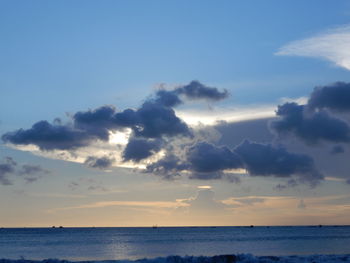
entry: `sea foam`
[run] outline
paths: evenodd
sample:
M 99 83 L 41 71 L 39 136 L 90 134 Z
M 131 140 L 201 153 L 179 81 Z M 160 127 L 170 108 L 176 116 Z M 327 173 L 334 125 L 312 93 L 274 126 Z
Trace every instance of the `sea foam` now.
M 250 254 L 239 254 L 235 255 L 221 255 L 208 257 L 206 256 L 175 256 L 161 257 L 150 259 L 126 260 L 113 260 L 97 261 L 93 260 L 91 261 L 87 260 L 83 261 L 71 261 L 59 259 L 32 260 L 23 258 L 14 260 L 12 259 L 0 259 L 0 263 L 329 263 L 350 262 L 350 254 L 336 255 L 316 255 L 294 256 L 254 256 Z

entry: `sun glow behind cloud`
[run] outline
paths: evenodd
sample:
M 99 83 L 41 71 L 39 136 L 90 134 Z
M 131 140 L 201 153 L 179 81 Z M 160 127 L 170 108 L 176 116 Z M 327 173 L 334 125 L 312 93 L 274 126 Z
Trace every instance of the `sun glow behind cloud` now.
M 203 109 L 199 110 L 195 109 L 180 110 L 176 110 L 176 114 L 188 124 L 191 125 L 196 125 L 200 124 L 209 125 L 214 125 L 218 122 L 223 121 L 232 122 L 236 122 L 255 119 L 267 118 L 275 116 L 274 110 L 275 112 L 276 106 L 274 105 L 249 105 L 251 106 L 246 106 L 230 108 L 231 107 L 225 108 Z
M 130 130 L 132 129 L 125 129 L 125 131 L 113 131 L 115 132 L 110 131 L 109 138 L 109 143 L 114 144 L 126 145 L 127 144 L 132 131 Z

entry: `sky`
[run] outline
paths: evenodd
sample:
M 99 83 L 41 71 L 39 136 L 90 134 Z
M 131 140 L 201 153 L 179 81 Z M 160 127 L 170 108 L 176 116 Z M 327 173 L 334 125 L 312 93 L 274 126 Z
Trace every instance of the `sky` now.
M 273 1 L 155 1 L 107 1 L 50 1 L 0 0 L 0 195 L 0 227 L 49 227 L 55 225 L 78 227 L 103 226 L 185 226 L 350 224 L 350 165 L 348 161 L 350 148 L 350 1 Z

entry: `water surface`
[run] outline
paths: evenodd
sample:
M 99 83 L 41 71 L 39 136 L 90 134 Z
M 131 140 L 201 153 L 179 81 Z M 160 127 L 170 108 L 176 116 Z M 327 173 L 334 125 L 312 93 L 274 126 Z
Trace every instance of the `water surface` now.
M 9 228 L 0 229 L 0 258 L 17 259 L 21 257 L 40 260 L 50 258 L 55 258 L 71 260 L 101 260 L 132 259 L 162 257 L 173 255 L 185 256 L 190 255 L 197 256 L 201 255 L 210 256 L 224 254 L 251 253 L 258 256 L 271 255 L 277 256 L 290 255 L 335 254 L 350 254 L 350 226 L 338 226 L 308 227 L 303 227 L 177 227 L 137 228 L 34 228 L 13 229 Z

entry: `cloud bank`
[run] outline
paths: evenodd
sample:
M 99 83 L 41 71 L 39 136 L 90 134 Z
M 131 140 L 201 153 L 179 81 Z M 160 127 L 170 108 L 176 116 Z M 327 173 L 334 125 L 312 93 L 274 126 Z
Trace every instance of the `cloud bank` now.
M 191 173 L 191 178 L 207 180 L 225 178 L 225 173 L 232 169 L 244 169 L 252 176 L 270 176 L 290 179 L 294 184 L 301 183 L 306 183 L 312 186 L 317 185 L 324 177 L 317 169 L 312 158 L 304 154 L 291 153 L 281 146 L 275 147 L 270 144 L 265 144 L 257 143 L 246 140 L 232 150 L 226 147 L 218 146 L 205 142 L 199 142 L 187 148 L 185 152 L 185 157 L 181 159 L 171 154 L 166 156 L 157 162 L 153 163 L 147 167 L 147 172 L 154 173 L 169 178 L 177 175 L 182 171 L 187 171 Z
M 229 93 L 213 87 L 209 87 L 197 81 L 193 81 L 186 85 L 179 86 L 169 90 L 162 88 L 157 90 L 136 109 L 117 110 L 114 106 L 107 105 L 91 110 L 75 112 L 67 124 L 57 119 L 52 123 L 40 120 L 30 128 L 6 133 L 2 136 L 4 142 L 19 145 L 36 145 L 41 151 L 50 152 L 58 149 L 73 155 L 77 149 L 86 147 L 83 161 L 87 167 L 106 170 L 115 164 L 119 166 L 139 167 L 144 173 L 151 173 L 166 179 L 172 179 L 186 176 L 192 179 L 206 180 L 223 179 L 232 182 L 239 182 L 239 175 L 243 173 L 252 176 L 273 177 L 288 183 L 280 185 L 280 189 L 303 183 L 314 186 L 324 180 L 324 175 L 316 166 L 314 159 L 301 148 L 301 152 L 287 144 L 289 137 L 299 140 L 309 147 L 328 143 L 327 152 L 329 156 L 339 157 L 347 151 L 344 145 L 350 143 L 350 128 L 348 122 L 344 117 L 350 109 L 350 84 L 342 82 L 316 87 L 307 101 L 287 102 L 277 107 L 276 116 L 269 119 L 271 135 L 266 127 L 267 119 L 251 122 L 229 123 L 222 122 L 212 126 L 190 126 L 177 116 L 174 108 L 191 100 L 219 101 L 226 98 Z M 111 150 L 113 134 L 128 134 L 122 144 L 114 144 L 115 149 Z M 110 145 L 99 152 L 94 152 L 90 149 L 96 141 Z M 5 175 L 9 164 L 5 164 L 3 168 Z M 114 155 L 119 151 L 120 157 Z M 261 132 L 263 125 L 265 130 Z

